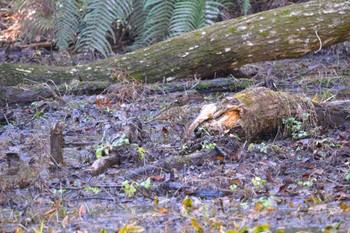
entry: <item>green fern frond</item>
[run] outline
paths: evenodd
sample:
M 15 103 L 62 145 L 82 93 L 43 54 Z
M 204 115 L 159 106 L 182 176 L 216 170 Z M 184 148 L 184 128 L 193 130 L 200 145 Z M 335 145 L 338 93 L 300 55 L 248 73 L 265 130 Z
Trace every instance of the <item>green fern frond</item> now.
M 69 47 L 69 43 L 74 40 L 77 33 L 80 19 L 78 13 L 78 6 L 76 1 L 66 0 L 61 0 L 57 2 L 55 18 L 55 36 L 56 44 L 60 50 L 65 50 Z
M 248 12 L 251 8 L 251 3 L 250 1 L 252 0 L 241 0 L 242 6 L 242 13 L 245 15 L 247 15 Z
M 79 50 L 84 51 L 92 51 L 96 50 L 100 52 L 104 57 L 108 56 L 112 50 L 111 45 L 107 39 L 107 35 L 111 36 L 115 42 L 115 38 L 112 27 L 112 23 L 117 20 L 123 24 L 128 17 L 132 11 L 132 0 L 94 0 L 88 7 L 88 12 L 85 16 L 83 20 L 85 26 L 79 35 L 79 39 L 76 46 Z
M 233 9 L 237 9 L 237 8 L 241 10 L 241 14 L 243 15 L 247 15 L 252 6 L 251 5 L 251 0 L 217 0 L 226 7 L 229 8 Z
M 170 19 L 175 8 L 175 4 L 180 0 L 146 0 L 144 8 L 148 11 L 148 13 L 144 27 L 143 40 L 148 44 L 152 43 L 156 41 L 162 40 L 167 37 Z
M 145 24 L 148 13 L 144 8 L 144 6 L 145 2 L 140 0 L 133 0 L 133 11 L 128 21 L 130 37 L 134 40 L 134 42 L 131 47 L 130 45 L 127 49 L 132 50 L 143 47 L 147 44 L 144 42 L 143 35 L 145 30 L 144 29 Z
M 26 20 L 24 24 L 26 28 L 24 31 L 24 32 L 28 32 L 34 35 L 37 34 L 43 34 L 50 33 L 54 28 L 54 21 L 55 21 L 53 17 L 50 17 L 46 18 L 39 14 L 36 14 L 29 18 L 31 19 Z
M 195 0 L 193 1 L 185 0 L 181 0 L 176 4 L 175 9 L 172 16 L 169 29 L 169 33 L 171 37 L 180 35 L 184 33 L 192 31 L 205 26 L 213 24 L 220 14 L 219 7 L 224 7 L 223 5 L 216 1 Z
M 21 35 L 26 37 L 27 39 L 31 39 L 35 36 L 40 34 L 44 34 L 51 33 L 54 27 L 54 17 L 52 17 L 52 13 L 53 13 L 55 9 L 54 4 L 54 0 L 37 0 L 39 1 L 31 0 L 15 0 L 14 3 L 14 8 L 18 13 L 19 11 L 18 20 L 21 26 Z

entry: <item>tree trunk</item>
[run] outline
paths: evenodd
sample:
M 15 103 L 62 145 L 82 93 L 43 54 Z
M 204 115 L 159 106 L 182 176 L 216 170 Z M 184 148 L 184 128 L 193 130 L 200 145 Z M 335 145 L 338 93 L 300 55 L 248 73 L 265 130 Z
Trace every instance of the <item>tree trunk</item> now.
M 0 86 L 15 86 L 28 80 L 32 82 L 45 82 L 50 79 L 57 85 L 76 79 L 84 81 L 105 80 L 112 74 L 128 78 L 149 82 L 169 81 L 176 79 L 213 76 L 223 71 L 249 63 L 287 58 L 294 58 L 302 56 L 311 51 L 319 50 L 323 47 L 348 40 L 350 33 L 350 5 L 348 1 L 340 0 L 329 1 L 325 0 L 317 0 L 301 4 L 293 5 L 235 19 L 229 20 L 176 37 L 133 52 L 84 65 L 69 67 L 58 67 L 40 66 L 29 64 L 0 64 Z M 6 98 L 5 94 L 0 92 L 0 98 Z

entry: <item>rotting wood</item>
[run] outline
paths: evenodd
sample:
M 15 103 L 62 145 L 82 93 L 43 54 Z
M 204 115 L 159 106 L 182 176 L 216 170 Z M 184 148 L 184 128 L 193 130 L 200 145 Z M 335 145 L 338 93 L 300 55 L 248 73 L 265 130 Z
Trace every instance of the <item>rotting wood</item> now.
M 137 178 L 137 177 L 146 175 L 148 176 L 155 173 L 158 173 L 163 170 L 169 170 L 173 168 L 182 169 L 185 164 L 188 166 L 199 166 L 205 163 L 205 161 L 215 159 L 218 154 L 216 150 L 207 149 L 201 151 L 182 156 L 171 156 L 167 158 L 158 161 L 152 164 L 147 165 L 133 170 L 124 175 L 117 178 L 119 180 L 128 180 Z
M 215 158 L 218 154 L 215 150 L 207 150 L 209 149 L 183 156 L 172 156 L 165 159 L 160 160 L 152 164 L 147 165 L 133 170 L 122 176 L 117 179 L 126 180 L 134 179 L 140 176 L 149 175 L 156 173 L 158 173 L 162 170 L 169 170 L 172 168 L 182 169 L 185 164 L 189 166 L 194 165 L 192 166 L 197 166 L 203 164 L 207 159 L 211 160 Z M 116 156 L 107 156 L 109 157 L 104 157 L 95 161 L 92 166 L 91 166 L 85 171 L 94 176 L 98 175 L 102 173 L 107 169 L 113 165 L 118 164 L 121 160 Z
M 187 186 L 179 183 L 171 182 L 165 182 L 161 184 L 160 183 L 158 190 L 163 190 L 165 189 L 167 191 L 171 190 L 175 190 L 177 192 L 182 192 L 186 195 L 193 195 L 197 197 L 204 198 L 217 198 L 232 195 L 234 194 L 234 192 L 230 190 L 218 188 L 214 189 L 206 188 L 202 188 L 191 186 Z
M 6 63 L 0 64 L 0 86 L 15 86 L 24 82 L 28 79 L 37 82 L 45 82 L 51 79 L 57 86 L 75 79 L 86 81 L 105 81 L 114 73 L 127 79 L 132 78 L 139 81 L 156 82 L 177 80 L 186 78 L 205 77 L 212 77 L 224 71 L 250 63 L 271 60 L 300 57 L 312 51 L 316 51 L 327 46 L 348 40 L 350 32 L 350 3 L 342 0 L 318 0 L 300 4 L 296 4 L 222 22 L 173 38 L 133 52 L 84 65 L 69 67 L 57 67 L 38 66 L 30 64 L 10 64 Z M 0 99 L 4 96 L 0 92 Z
M 60 121 L 55 124 L 54 124 L 50 130 L 50 158 L 54 165 L 54 167 L 58 167 L 63 164 L 64 164 L 63 151 L 64 144 L 63 131 L 63 123 Z
M 96 176 L 103 173 L 106 170 L 112 166 L 118 164 L 120 164 L 120 157 L 112 155 L 110 156 L 106 156 L 96 160 L 95 159 L 94 163 L 84 172 L 89 173 L 93 176 Z
M 303 122 L 304 130 L 312 129 L 319 125 L 330 127 L 349 127 L 350 113 L 349 101 L 340 101 L 320 104 L 314 103 L 306 97 L 301 95 L 290 94 L 285 92 L 276 92 L 270 89 L 262 87 L 253 87 L 226 98 L 217 103 L 205 105 L 197 117 L 189 127 L 185 133 L 185 138 L 189 138 L 195 129 L 200 126 L 205 128 L 210 132 L 220 134 L 226 133 L 233 129 L 241 136 L 252 139 L 268 135 L 280 136 L 288 134 L 287 129 L 283 124 L 283 119 L 287 119 L 292 117 L 299 121 Z

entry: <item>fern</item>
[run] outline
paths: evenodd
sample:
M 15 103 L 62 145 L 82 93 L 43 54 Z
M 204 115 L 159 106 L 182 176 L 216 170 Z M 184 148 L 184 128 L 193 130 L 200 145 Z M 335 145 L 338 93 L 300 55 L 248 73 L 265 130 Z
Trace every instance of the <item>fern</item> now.
M 155 42 L 166 38 L 171 17 L 174 9 L 175 9 L 175 4 L 180 0 L 166 0 L 168 1 L 160 0 L 146 0 L 144 8 L 148 11 L 148 13 L 144 27 L 143 39 L 145 43 L 150 44 Z
M 130 14 L 132 10 L 132 0 L 95 0 L 90 3 L 88 7 L 88 12 L 85 16 L 83 20 L 85 24 L 83 30 L 79 35 L 79 39 L 76 46 L 80 51 L 92 51 L 96 50 L 100 52 L 106 58 L 112 50 L 112 47 L 107 39 L 107 35 L 111 36 L 115 42 L 115 37 L 113 32 L 112 23 L 118 19 L 120 23 L 123 24 Z
M 19 20 L 20 26 L 21 24 L 20 34 L 28 38 L 26 39 L 31 39 L 35 36 L 40 34 L 44 34 L 52 32 L 54 25 L 54 17 L 52 17 L 52 14 L 55 10 L 54 4 L 54 0 L 41 0 L 37 1 L 33 0 L 18 0 L 14 2 L 14 9 L 18 12 Z
M 233 6 L 237 5 L 239 9 L 240 8 L 242 16 L 243 15 L 247 15 L 248 11 L 250 10 L 252 6 L 251 5 L 251 0 L 219 0 L 220 3 L 229 8 L 236 8 Z
M 133 45 L 127 48 L 131 50 L 136 49 L 142 47 L 146 45 L 143 38 L 144 28 L 146 20 L 148 13 L 144 8 L 144 6 L 145 2 L 140 0 L 134 0 L 133 3 L 133 11 L 128 21 L 129 25 L 129 27 L 130 37 L 134 39 L 134 41 Z
M 169 30 L 169 34 L 171 37 L 180 35 L 184 33 L 192 31 L 205 26 L 213 24 L 218 17 L 220 13 L 218 8 L 224 6 L 216 1 L 194 0 L 195 1 L 181 0 L 176 4 L 175 9 L 171 18 Z
M 128 29 L 129 35 L 134 41 L 132 49 L 141 47 L 171 37 L 180 35 L 211 24 L 215 23 L 221 15 L 221 10 L 230 5 L 234 7 L 233 9 L 241 9 L 243 14 L 247 14 L 251 6 L 251 0 L 137 0 L 16 0 L 17 9 L 22 13 L 22 23 L 27 30 L 22 34 L 27 34 L 28 31 L 34 35 L 54 32 L 54 39 L 61 50 L 67 49 L 69 44 L 77 40 L 75 46 L 78 51 L 98 51 L 105 57 L 109 55 L 112 50 L 110 39 L 115 40 L 114 29 L 117 27 L 122 30 Z
M 246 15 L 247 15 L 248 12 L 251 8 L 251 4 L 250 0 L 241 0 L 242 7 L 241 9 L 243 14 Z
M 55 18 L 55 38 L 57 47 L 61 50 L 65 50 L 69 47 L 69 43 L 75 39 L 79 24 L 78 6 L 75 1 L 67 0 L 61 0 L 57 2 Z

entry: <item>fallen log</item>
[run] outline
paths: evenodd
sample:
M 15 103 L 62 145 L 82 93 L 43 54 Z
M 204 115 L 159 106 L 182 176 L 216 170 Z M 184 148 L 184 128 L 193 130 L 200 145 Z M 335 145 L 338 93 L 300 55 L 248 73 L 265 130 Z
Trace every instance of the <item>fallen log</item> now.
M 0 86 L 0 92 L 2 96 L 0 98 L 0 106 L 10 105 L 15 104 L 27 104 L 32 102 L 54 97 L 59 101 L 61 101 L 62 96 L 69 94 L 75 94 L 79 95 L 84 94 L 99 94 L 109 86 L 111 82 L 105 81 L 98 81 L 84 82 L 76 81 L 68 84 L 54 85 L 48 85 L 45 83 L 37 83 L 34 85 L 20 86 Z
M 12 87 L 4 86 L 0 87 L 0 93 L 2 92 L 4 98 L 0 98 L 0 106 L 16 104 L 26 104 L 45 99 L 55 97 L 55 99 L 60 101 L 64 95 L 71 94 L 78 95 L 85 94 L 89 95 L 94 94 L 100 94 L 107 90 L 107 94 L 113 92 L 115 95 L 120 96 L 121 102 L 127 101 L 127 99 L 123 99 L 123 90 L 127 89 L 130 93 L 133 85 L 140 86 L 140 90 L 136 90 L 139 96 L 146 94 L 162 94 L 175 92 L 192 90 L 216 92 L 233 91 L 235 92 L 256 84 L 255 80 L 245 79 L 221 78 L 210 80 L 190 80 L 186 82 L 181 81 L 158 84 L 138 85 L 134 82 L 121 83 L 113 84 L 109 81 L 94 81 L 86 82 L 77 80 L 70 83 L 55 86 L 39 83 L 33 86 Z M 0 123 L 2 120 L 2 114 L 0 114 Z
M 218 198 L 226 196 L 229 196 L 234 194 L 234 192 L 230 190 L 219 188 L 212 189 L 208 188 L 202 188 L 191 186 L 187 186 L 180 183 L 170 182 L 165 182 L 159 185 L 162 188 L 158 188 L 158 190 L 173 191 L 177 192 L 175 193 L 182 192 L 186 195 L 191 195 L 202 198 Z
M 171 156 L 167 158 L 158 161 L 153 164 L 150 164 L 133 170 L 122 176 L 116 178 L 119 180 L 127 180 L 134 179 L 140 176 L 147 175 L 151 175 L 152 173 L 159 172 L 162 170 L 169 170 L 173 168 L 182 169 L 185 164 L 188 166 L 198 166 L 202 165 L 206 161 L 215 159 L 218 154 L 216 150 L 207 149 L 201 151 L 186 155 L 182 156 Z
M 116 178 L 119 180 L 129 180 L 134 179 L 141 176 L 150 176 L 150 175 L 165 169 L 165 170 L 169 170 L 172 168 L 182 169 L 185 164 L 188 166 L 197 166 L 202 164 L 208 159 L 212 160 L 216 157 L 218 153 L 214 150 L 207 150 L 209 149 L 183 156 L 171 156 L 167 158 L 158 161 L 152 164 L 146 165 L 133 170 L 124 175 Z M 113 165 L 117 164 L 121 160 L 116 156 L 108 156 L 95 161 L 92 166 L 85 171 L 93 176 L 98 175 L 102 173 L 107 169 Z
M 189 138 L 196 128 L 200 126 L 213 133 L 220 134 L 227 133 L 233 130 L 238 134 L 248 139 L 253 139 L 266 136 L 284 136 L 288 134 L 300 132 L 306 132 L 320 125 L 328 127 L 348 127 L 350 124 L 349 120 L 350 112 L 350 101 L 341 101 L 326 103 L 314 103 L 305 96 L 291 94 L 284 92 L 276 92 L 270 89 L 262 87 L 253 87 L 226 98 L 217 103 L 205 105 L 197 117 L 189 127 L 185 133 L 185 138 Z M 293 125 L 287 125 L 296 123 L 301 122 L 302 126 L 297 129 L 293 129 Z M 288 124 L 288 119 L 292 120 Z
M 296 4 L 222 22 L 155 44 L 149 47 L 89 64 L 70 67 L 39 66 L 30 64 L 0 64 L 0 86 L 13 86 L 23 83 L 27 79 L 37 82 L 45 82 L 51 79 L 57 86 L 75 79 L 85 81 L 106 81 L 111 74 L 115 77 L 132 78 L 140 81 L 153 82 L 167 81 L 198 77 L 213 77 L 217 74 L 245 64 L 270 60 L 301 57 L 312 51 L 317 51 L 324 47 L 348 40 L 350 32 L 350 6 L 347 1 L 339 0 L 328 1 L 324 0 L 319 0 Z M 4 98 L 1 92 L 0 98 Z

